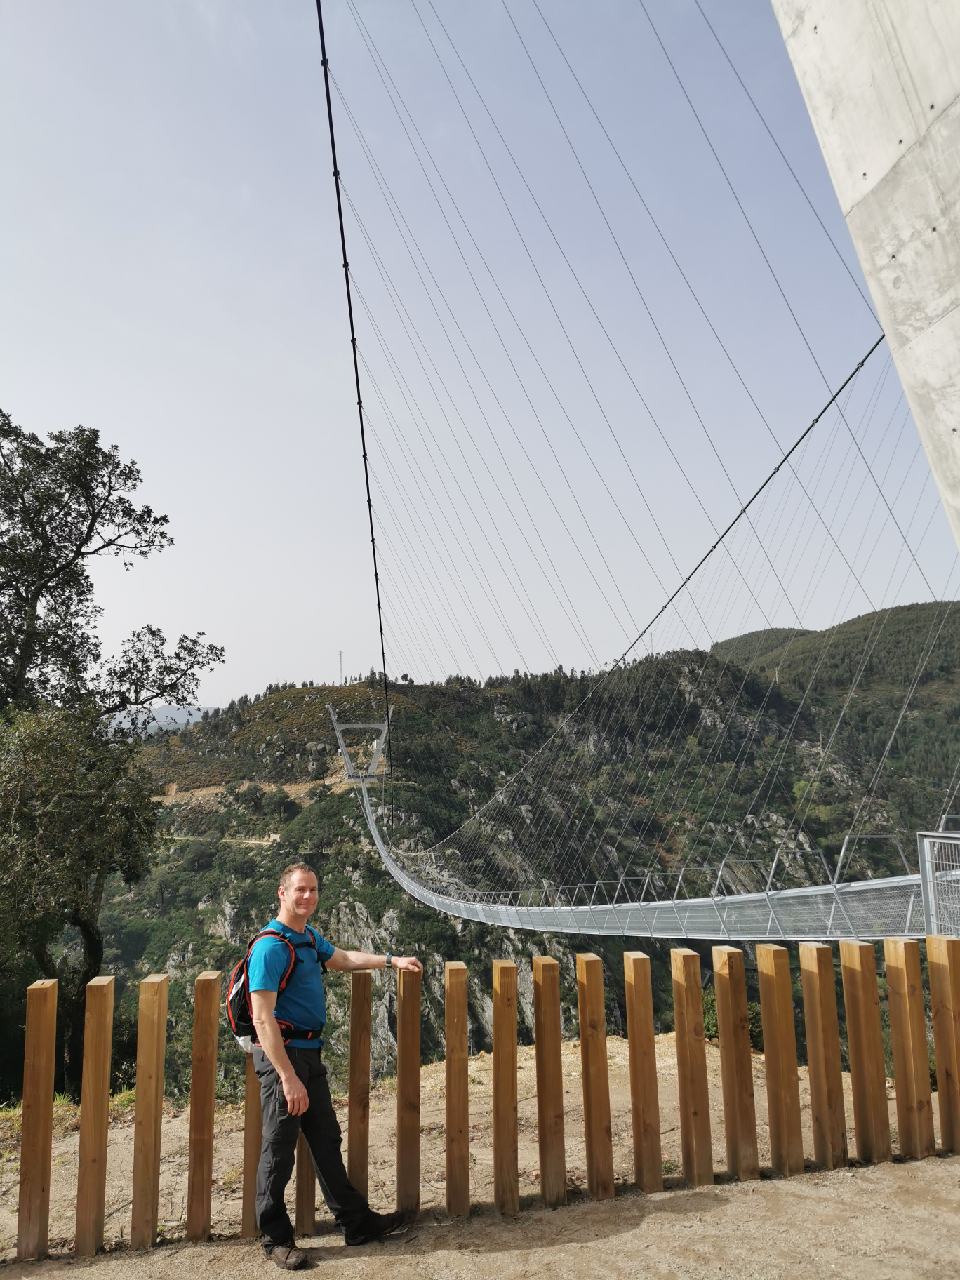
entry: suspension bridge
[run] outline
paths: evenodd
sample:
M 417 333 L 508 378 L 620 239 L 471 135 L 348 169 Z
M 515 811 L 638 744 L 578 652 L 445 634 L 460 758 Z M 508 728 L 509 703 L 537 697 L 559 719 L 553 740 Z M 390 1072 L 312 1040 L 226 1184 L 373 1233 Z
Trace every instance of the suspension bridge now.
M 753 131 L 759 159 L 808 221 L 820 273 L 847 289 L 842 330 L 819 336 L 831 319 L 810 299 L 730 143 L 722 113 L 697 81 L 666 17 L 637 0 L 627 33 L 653 98 L 628 80 L 640 121 L 663 101 L 656 131 L 691 138 L 707 174 L 702 220 L 664 217 L 630 135 L 611 120 L 589 48 L 536 0 L 503 0 L 493 39 L 505 65 L 525 77 L 536 133 L 517 139 L 472 51 L 432 1 L 409 0 L 410 29 L 431 65 L 432 87 L 412 83 L 366 14 L 346 0 L 379 99 L 360 110 L 333 72 L 318 9 L 380 628 L 384 712 L 358 726 L 330 707 L 342 755 L 382 863 L 408 893 L 436 910 L 505 927 L 590 934 L 735 940 L 874 938 L 960 932 L 960 837 L 949 829 L 960 773 L 958 745 L 916 805 L 927 830 L 905 830 L 887 780 L 955 603 L 960 505 L 956 438 L 960 213 L 956 204 L 960 18 L 937 3 L 899 7 L 889 20 L 859 1 L 842 14 L 813 0 L 774 0 L 773 7 L 847 225 L 821 211 L 715 21 L 693 0 L 702 53 L 737 99 L 736 127 Z M 428 679 L 545 670 L 573 661 L 583 667 L 576 697 L 512 777 L 501 779 L 455 831 L 427 841 L 395 821 L 390 670 Z M 929 601 L 895 712 L 853 769 L 843 749 L 851 723 L 871 709 L 864 693 L 874 658 L 889 644 L 898 605 Z M 845 621 L 862 614 L 868 621 L 828 724 L 810 719 Z M 789 667 L 813 630 L 823 638 L 789 699 L 763 660 L 775 635 L 779 664 Z M 847 827 L 837 848 L 820 844 L 814 819 L 828 792 L 848 796 Z M 726 228 L 710 264 L 697 250 L 696 236 L 711 223 Z M 768 347 L 787 360 L 786 394 L 756 356 Z M 479 177 L 465 200 L 460 165 Z M 335 119 L 350 132 L 338 159 Z M 709 278 L 729 258 L 721 289 Z M 843 247 L 849 232 L 860 269 Z

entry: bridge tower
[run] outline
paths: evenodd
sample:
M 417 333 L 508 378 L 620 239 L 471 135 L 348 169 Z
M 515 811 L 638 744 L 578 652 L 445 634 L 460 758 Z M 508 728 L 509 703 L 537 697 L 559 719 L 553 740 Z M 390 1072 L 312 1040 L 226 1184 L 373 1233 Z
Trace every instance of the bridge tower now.
M 960 4 L 949 0 L 771 0 L 850 233 L 956 539 L 960 546 Z

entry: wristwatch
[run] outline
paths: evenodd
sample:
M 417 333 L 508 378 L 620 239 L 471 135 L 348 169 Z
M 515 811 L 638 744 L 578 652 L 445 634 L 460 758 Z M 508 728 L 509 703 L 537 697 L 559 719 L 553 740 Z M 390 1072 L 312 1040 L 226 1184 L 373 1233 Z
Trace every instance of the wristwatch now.
M 393 952 L 388 951 L 385 956 L 385 969 L 391 969 L 393 964 Z

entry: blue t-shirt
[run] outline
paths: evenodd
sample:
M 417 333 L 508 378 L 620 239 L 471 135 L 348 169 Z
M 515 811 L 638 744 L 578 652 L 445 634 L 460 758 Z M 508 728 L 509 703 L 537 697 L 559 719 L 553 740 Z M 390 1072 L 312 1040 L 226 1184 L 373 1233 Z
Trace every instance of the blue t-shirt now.
M 296 963 L 285 989 L 278 994 L 274 1016 L 299 1029 L 322 1030 L 326 1019 L 325 995 L 322 964 L 333 955 L 335 947 L 308 924 L 308 932 L 296 932 L 275 919 L 264 927 L 283 934 L 296 948 Z M 279 938 L 268 937 L 257 940 L 250 952 L 248 964 L 249 991 L 279 991 L 279 984 L 289 962 L 290 950 Z M 319 1038 L 311 1040 L 293 1038 L 286 1042 L 290 1047 L 319 1049 L 323 1042 Z

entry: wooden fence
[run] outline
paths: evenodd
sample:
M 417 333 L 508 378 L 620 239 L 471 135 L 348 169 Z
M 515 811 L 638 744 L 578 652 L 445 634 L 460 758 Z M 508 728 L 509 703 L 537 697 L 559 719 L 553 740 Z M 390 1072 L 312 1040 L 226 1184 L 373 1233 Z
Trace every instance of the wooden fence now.
M 774 1171 L 785 1176 L 803 1171 L 806 1159 L 827 1170 L 848 1161 L 833 953 L 829 945 L 801 944 L 799 957 L 811 1100 L 813 1151 L 803 1152 L 792 984 L 788 950 L 775 944 L 757 946 L 771 1160 Z M 38 1259 L 47 1253 L 57 985 L 43 980 L 28 989 L 17 1256 Z M 915 1160 L 935 1151 L 920 944 L 889 938 L 884 954 L 900 1155 Z M 840 945 L 857 1159 L 869 1163 L 892 1158 L 875 946 L 847 940 Z M 88 987 L 81 1106 L 75 1248 L 78 1255 L 91 1256 L 103 1243 L 114 979 L 101 976 Z M 140 983 L 130 1244 L 151 1247 L 157 1233 L 168 977 L 154 974 Z M 757 1178 L 759 1166 L 744 957 L 736 947 L 717 946 L 713 954 L 728 1176 Z M 671 953 L 683 1178 L 692 1187 L 714 1182 L 700 965 L 697 952 L 681 947 Z M 216 1071 L 221 975 L 210 971 L 196 978 L 190 1111 L 186 1235 L 200 1241 L 210 1235 Z M 536 957 L 533 976 L 540 1189 L 545 1205 L 558 1206 L 566 1199 L 565 1126 L 562 1073 L 559 964 L 552 958 Z M 595 955 L 579 955 L 576 962 L 588 1194 L 602 1200 L 615 1194 L 602 963 Z M 624 955 L 635 1183 L 645 1193 L 663 1189 L 650 958 L 638 950 Z M 494 1202 L 504 1214 L 518 1213 L 517 970 L 512 962 L 493 962 L 493 1114 Z M 451 1216 L 465 1215 L 470 1207 L 466 965 L 456 962 L 445 966 L 446 1206 Z M 960 938 L 930 937 L 926 943 L 942 1149 L 960 1153 Z M 420 1201 L 420 977 L 402 972 L 397 989 L 396 1206 L 416 1212 Z M 347 1163 L 352 1181 L 367 1188 L 371 1021 L 371 974 L 352 974 Z M 260 1146 L 259 1089 L 248 1058 L 243 1149 L 242 1236 L 255 1236 L 254 1185 Z M 301 1141 L 296 1168 L 296 1230 L 308 1234 L 314 1227 L 316 1188 L 312 1164 Z

